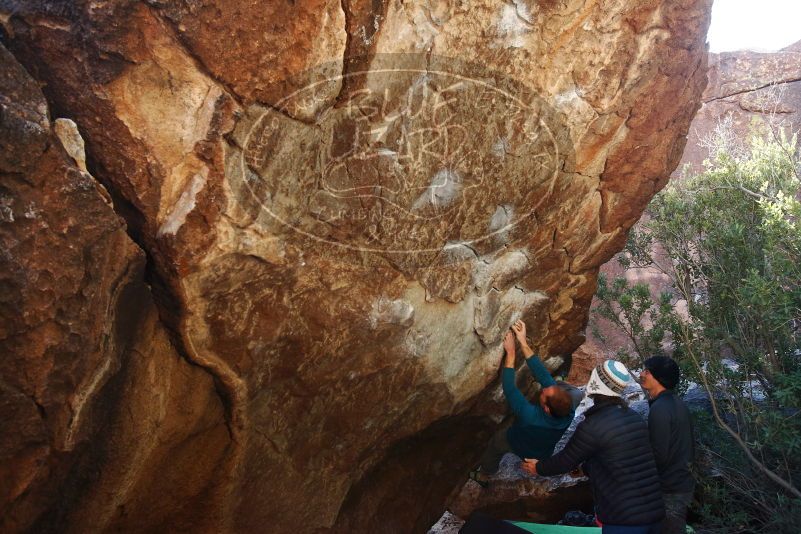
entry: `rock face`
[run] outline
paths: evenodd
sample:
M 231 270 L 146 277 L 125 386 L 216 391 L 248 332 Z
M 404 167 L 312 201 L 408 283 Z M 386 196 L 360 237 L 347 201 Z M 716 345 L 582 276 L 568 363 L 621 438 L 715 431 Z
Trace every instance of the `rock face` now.
M 744 51 L 709 54 L 708 84 L 704 92 L 701 107 L 691 123 L 687 145 L 679 165 L 673 175 L 673 179 L 679 179 L 682 173 L 697 173 L 703 171 L 703 161 L 709 157 L 707 140 L 721 127 L 745 142 L 753 131 L 775 136 L 782 129 L 788 133 L 798 133 L 801 128 L 801 41 L 778 52 L 764 53 Z M 591 367 L 597 360 L 613 356 L 620 346 L 629 346 L 629 341 L 618 331 L 601 320 L 599 329 L 605 340 L 600 340 L 591 335 L 575 356 L 583 362 L 580 367 Z M 651 286 L 655 296 L 667 288 L 667 279 L 656 270 L 646 269 L 623 270 L 615 258 L 603 266 L 602 271 L 610 278 L 623 276 L 631 283 L 643 282 Z
M 621 248 L 627 230 L 676 166 L 706 79 L 705 35 L 711 0 L 624 2 L 571 1 L 375 2 L 303 0 L 266 5 L 238 0 L 63 2 L 1 0 L 3 42 L 40 85 L 54 115 L 71 120 L 52 126 L 40 91 L 6 53 L 4 73 L 3 143 L 3 283 L 3 409 L 22 435 L 3 434 L 3 513 L 9 530 L 165 530 L 307 532 L 319 530 L 407 532 L 427 528 L 440 516 L 445 499 L 480 453 L 504 406 L 494 398 L 503 333 L 516 318 L 525 318 L 543 355 L 564 355 L 579 346 L 599 266 Z M 40 214 L 24 218 L 30 203 Z
M 143 278 L 145 256 L 127 235 L 123 220 L 114 213 L 108 193 L 81 166 L 80 136 L 69 121 L 52 124 L 42 91 L 4 47 L 0 46 L 0 141 L 3 145 L 0 160 L 0 326 L 0 414 L 4 423 L 0 438 L 0 532 L 49 531 L 66 518 L 71 531 L 100 529 L 112 520 L 119 528 L 158 530 L 160 525 L 207 524 L 202 492 L 212 485 L 230 442 L 221 400 L 215 390 L 213 376 L 178 356 L 170 343 Z M 125 508 L 147 507 L 149 513 L 126 518 Z

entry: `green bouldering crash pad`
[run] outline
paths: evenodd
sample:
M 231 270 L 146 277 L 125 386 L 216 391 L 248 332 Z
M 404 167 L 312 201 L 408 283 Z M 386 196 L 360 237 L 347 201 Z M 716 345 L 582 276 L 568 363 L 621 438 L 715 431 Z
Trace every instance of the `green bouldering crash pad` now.
M 536 534 L 600 534 L 602 529 L 599 527 L 582 527 L 532 523 L 513 521 L 507 521 L 520 529 Z

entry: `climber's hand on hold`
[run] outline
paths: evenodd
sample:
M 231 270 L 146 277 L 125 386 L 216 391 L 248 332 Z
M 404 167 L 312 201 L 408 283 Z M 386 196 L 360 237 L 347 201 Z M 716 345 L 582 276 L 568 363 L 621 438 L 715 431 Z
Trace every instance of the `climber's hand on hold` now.
M 535 459 L 524 458 L 521 466 L 522 470 L 531 475 L 538 475 L 536 466 L 539 460 Z
M 517 339 L 522 345 L 526 345 L 526 327 L 525 323 L 521 320 L 517 320 L 512 326 L 512 330 L 513 330 Z
M 513 330 L 520 344 L 523 355 L 526 359 L 530 358 L 534 353 L 528 344 L 526 338 L 526 327 L 525 323 L 521 320 L 517 320 L 512 326 L 512 330 Z

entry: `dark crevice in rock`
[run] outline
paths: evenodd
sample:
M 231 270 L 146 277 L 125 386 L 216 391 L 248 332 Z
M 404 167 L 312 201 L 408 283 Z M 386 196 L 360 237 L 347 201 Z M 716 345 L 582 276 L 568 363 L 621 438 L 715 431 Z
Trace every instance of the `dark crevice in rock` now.
M 346 100 L 363 86 L 365 76 L 354 76 L 354 73 L 365 71 L 369 69 L 370 63 L 375 56 L 377 38 L 381 30 L 381 23 L 385 18 L 389 3 L 388 0 L 341 0 L 341 6 L 345 16 L 346 45 L 343 59 L 342 76 L 342 86 L 336 100 L 336 106 Z
M 238 396 L 235 392 L 235 388 L 218 369 L 200 362 L 193 352 L 187 345 L 183 336 L 181 322 L 185 312 L 182 305 L 183 300 L 175 291 L 172 286 L 159 272 L 154 260 L 141 243 L 137 241 L 138 245 L 145 250 L 147 259 L 145 273 L 145 279 L 149 286 L 159 315 L 160 322 L 169 336 L 172 345 L 178 355 L 190 364 L 201 368 L 212 377 L 215 389 L 224 409 L 225 421 L 230 439 L 235 443 L 241 442 L 240 431 L 241 422 L 236 414 L 240 411 Z
M 731 100 L 723 99 L 722 101 L 726 103 L 736 105 L 742 112 L 769 115 L 791 115 L 797 113 L 797 110 L 793 109 L 789 109 L 779 108 L 779 102 L 774 103 L 774 108 L 769 110 L 769 106 L 764 107 L 754 104 L 743 102 L 743 99 L 735 99 Z M 801 83 L 801 78 L 800 80 L 788 82 L 782 85 L 792 85 L 797 83 Z
M 344 14 L 345 20 L 346 42 L 345 47 L 345 51 L 343 59 L 342 85 L 336 99 L 337 104 L 343 101 L 347 97 L 348 93 L 346 90 L 346 79 L 348 60 L 348 53 L 351 48 L 354 39 L 353 35 L 349 29 L 352 23 L 353 16 L 349 8 L 350 0 L 340 0 L 340 4 Z

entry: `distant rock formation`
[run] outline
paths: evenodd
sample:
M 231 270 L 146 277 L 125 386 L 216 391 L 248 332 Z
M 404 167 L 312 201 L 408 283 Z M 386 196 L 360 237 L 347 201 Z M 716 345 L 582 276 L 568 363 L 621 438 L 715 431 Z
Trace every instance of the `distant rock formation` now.
M 599 267 L 621 248 L 628 229 L 677 166 L 706 81 L 705 37 L 711 0 L 612 2 L 586 0 L 371 1 L 119 0 L 115 2 L 0 0 L 1 40 L 27 72 L 3 51 L 0 313 L 0 406 L 4 422 L 0 446 L 0 528 L 4 531 L 396 532 L 420 531 L 433 523 L 505 412 L 496 395 L 502 335 L 516 318 L 524 318 L 542 354 L 565 355 L 580 346 Z
M 801 131 L 801 41 L 775 53 L 760 53 L 747 51 L 710 54 L 708 76 L 709 82 L 704 93 L 702 106 L 691 124 L 687 146 L 676 174 L 681 172 L 685 164 L 689 165 L 688 172 L 697 172 L 701 170 L 703 160 L 709 156 L 703 141 L 721 124 L 729 124 L 735 134 L 746 140 L 750 129 L 764 127 L 769 120 L 774 128 L 784 128 L 788 133 Z

